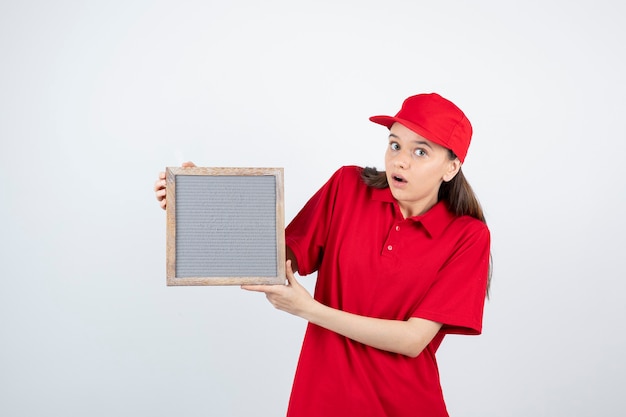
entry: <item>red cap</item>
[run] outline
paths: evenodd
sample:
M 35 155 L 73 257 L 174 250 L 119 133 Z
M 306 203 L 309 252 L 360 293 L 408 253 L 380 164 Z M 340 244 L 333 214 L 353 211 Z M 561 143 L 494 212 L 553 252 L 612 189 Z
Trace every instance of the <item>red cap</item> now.
M 389 128 L 396 122 L 400 123 L 421 136 L 429 140 L 453 151 L 462 163 L 465 159 L 472 135 L 472 127 L 468 119 L 458 107 L 448 100 L 435 93 L 413 95 L 405 100 L 400 110 L 395 117 L 387 116 L 370 116 L 371 121 L 385 126 Z

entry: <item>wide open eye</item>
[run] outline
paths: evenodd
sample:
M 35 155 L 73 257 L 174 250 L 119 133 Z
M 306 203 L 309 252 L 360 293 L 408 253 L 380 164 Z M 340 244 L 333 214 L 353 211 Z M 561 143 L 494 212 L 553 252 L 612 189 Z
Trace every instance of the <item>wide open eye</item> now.
M 420 157 L 425 156 L 426 156 L 426 151 L 422 148 L 416 148 L 414 152 L 415 155 Z
M 398 143 L 396 142 L 390 142 L 389 144 L 389 148 L 394 151 L 396 151 L 400 149 L 400 147 Z

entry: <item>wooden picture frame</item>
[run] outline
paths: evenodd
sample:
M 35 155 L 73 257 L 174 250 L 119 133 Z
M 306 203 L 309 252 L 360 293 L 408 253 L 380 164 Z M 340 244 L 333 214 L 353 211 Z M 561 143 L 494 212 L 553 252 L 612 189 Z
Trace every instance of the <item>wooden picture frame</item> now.
M 167 167 L 166 171 L 167 227 L 166 240 L 167 286 L 264 284 L 284 284 L 285 280 L 284 189 L 283 168 L 247 168 Z

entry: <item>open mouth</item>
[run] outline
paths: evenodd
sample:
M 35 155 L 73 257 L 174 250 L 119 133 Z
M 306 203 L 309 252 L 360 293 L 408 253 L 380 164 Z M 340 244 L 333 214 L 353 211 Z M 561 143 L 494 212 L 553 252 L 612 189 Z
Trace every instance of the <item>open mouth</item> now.
M 394 182 L 402 183 L 406 183 L 408 181 L 405 178 L 399 175 L 394 175 L 396 174 L 392 175 L 392 178 Z

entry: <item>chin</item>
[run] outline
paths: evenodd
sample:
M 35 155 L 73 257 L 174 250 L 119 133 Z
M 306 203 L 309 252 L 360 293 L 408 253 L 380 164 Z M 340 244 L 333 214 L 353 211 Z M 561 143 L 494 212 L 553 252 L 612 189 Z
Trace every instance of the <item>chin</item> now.
M 391 186 L 388 188 L 390 188 L 392 195 L 393 196 L 395 200 L 400 201 L 403 199 L 403 194 L 406 194 L 401 190 L 399 190 Z

